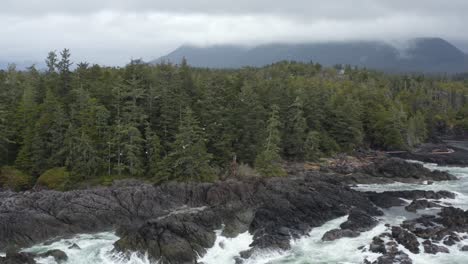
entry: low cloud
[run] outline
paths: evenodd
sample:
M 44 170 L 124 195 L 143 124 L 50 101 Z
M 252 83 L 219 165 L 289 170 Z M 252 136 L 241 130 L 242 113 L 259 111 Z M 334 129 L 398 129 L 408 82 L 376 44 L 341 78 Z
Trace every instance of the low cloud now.
M 132 1 L 114 0 L 94 1 L 84 0 L 76 2 L 53 0 L 6 0 L 0 11 L 0 60 L 41 60 L 49 50 L 58 50 L 66 47 L 71 49 L 75 61 L 88 61 L 111 65 L 120 65 L 132 58 L 152 59 L 165 54 L 183 44 L 205 45 L 218 44 L 234 44 L 253 45 L 274 42 L 297 42 L 359 40 L 380 40 L 400 42 L 405 39 L 424 36 L 437 36 L 461 43 L 468 42 L 468 36 L 463 34 L 467 20 L 464 15 L 468 9 L 468 2 L 454 0 L 440 6 L 441 1 L 425 0 L 408 2 L 399 0 L 387 1 L 358 0 L 354 1 L 279 1 L 275 2 L 262 0 L 252 1 L 242 0 L 234 1 L 182 0 L 162 1 Z

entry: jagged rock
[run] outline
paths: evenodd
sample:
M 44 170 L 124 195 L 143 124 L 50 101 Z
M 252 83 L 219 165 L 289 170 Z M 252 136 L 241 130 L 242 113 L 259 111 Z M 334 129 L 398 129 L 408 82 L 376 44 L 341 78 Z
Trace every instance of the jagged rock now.
M 468 251 L 468 245 L 463 245 L 465 246 L 462 246 L 460 250 L 462 251 L 466 251 L 464 252 Z
M 432 171 L 426 168 L 422 164 L 416 163 L 411 163 L 399 158 L 392 158 L 388 159 L 384 159 L 378 160 L 365 168 L 364 171 L 366 173 L 378 177 L 387 178 L 391 178 L 401 182 L 420 182 L 429 180 L 438 181 L 451 180 L 455 180 L 456 177 L 446 172 L 438 171 Z
M 374 237 L 372 241 L 372 242 L 369 247 L 369 251 L 376 253 L 380 253 L 384 254 L 387 253 L 387 252 L 384 240 L 383 240 L 379 237 Z
M 429 208 L 443 207 L 439 205 L 439 204 L 422 199 L 417 199 L 419 200 L 413 200 L 412 203 L 405 207 L 406 210 L 411 212 L 415 212 L 418 210 Z
M 434 244 L 430 241 L 428 240 L 426 240 L 422 243 L 424 248 L 425 253 L 431 254 L 444 253 L 450 253 L 448 249 L 447 248 L 443 246 L 439 246 Z
M 451 143 L 447 143 L 433 144 L 431 143 L 423 144 L 413 151 L 409 152 L 401 153 L 394 155 L 406 159 L 417 160 L 430 163 L 436 163 L 442 165 L 455 165 L 464 166 L 468 165 L 468 151 L 462 147 L 457 146 L 456 142 Z M 454 152 L 448 151 L 442 154 L 438 150 L 449 150 L 450 148 Z
M 385 209 L 387 208 L 405 205 L 406 204 L 403 200 L 398 197 L 388 193 L 384 192 L 385 193 L 367 192 L 367 194 L 369 198 L 375 205 Z
M 414 263 L 412 261 L 407 254 L 402 251 L 398 251 L 395 253 L 388 253 L 381 256 L 377 259 L 378 260 L 372 263 L 374 264 L 410 264 Z
M 36 262 L 34 259 L 34 255 L 30 253 L 26 253 L 22 252 L 18 253 L 19 252 L 7 252 L 6 257 L 0 257 L 0 264 L 36 264 Z
M 68 260 L 68 257 L 65 252 L 62 251 L 57 249 L 53 249 L 55 250 L 50 250 L 37 256 L 45 258 L 49 257 L 53 257 L 56 262 L 58 263 L 62 263 Z
M 72 245 L 67 248 L 69 249 L 76 249 L 81 250 L 81 247 L 79 246 L 75 243 L 73 244 Z
M 416 236 L 412 233 L 400 227 L 393 226 L 392 229 L 392 236 L 398 243 L 402 245 L 406 248 L 411 252 L 417 254 L 420 252 L 419 247 L 420 243 L 418 241 Z
M 359 232 L 347 229 L 334 229 L 329 231 L 328 231 L 323 235 L 322 240 L 323 241 L 332 241 L 346 237 L 350 238 L 357 237 L 361 234 Z
M 457 234 L 452 232 L 453 233 L 451 233 L 443 239 L 443 244 L 444 244 L 448 246 L 452 246 L 461 241 L 461 239 Z
M 347 229 L 359 232 L 363 232 L 368 231 L 375 227 L 378 223 L 376 219 L 365 212 L 361 210 L 356 209 L 352 209 L 348 217 L 347 221 L 341 224 L 340 227 L 343 229 Z
M 160 264 L 171 263 L 196 263 L 197 255 L 203 255 L 206 249 L 212 247 L 216 239 L 215 230 L 221 228 L 223 222 L 219 214 L 210 209 L 205 208 L 199 210 L 190 210 L 151 220 L 135 230 L 120 231 L 123 237 L 115 243 L 116 250 L 124 252 L 141 251 L 147 251 L 148 255 L 154 260 L 159 260 Z
M 446 191 L 438 191 L 440 192 L 417 190 L 408 190 L 404 191 L 389 191 L 380 193 L 374 192 L 366 192 L 367 195 L 372 202 L 376 205 L 382 208 L 388 208 L 396 206 L 401 206 L 406 204 L 401 198 L 408 200 L 430 199 L 439 200 L 437 199 L 448 198 L 453 199 L 456 195 L 453 193 Z

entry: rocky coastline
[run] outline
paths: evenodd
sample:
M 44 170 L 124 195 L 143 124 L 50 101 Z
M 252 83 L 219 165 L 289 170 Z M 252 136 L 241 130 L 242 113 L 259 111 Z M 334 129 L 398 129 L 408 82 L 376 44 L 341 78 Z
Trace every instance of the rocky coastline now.
M 376 263 L 393 263 L 389 260 L 403 257 L 404 253 L 397 250 L 393 244 L 414 247 L 414 237 L 422 237 L 428 240 L 423 246 L 429 251 L 445 252 L 444 248 L 432 243 L 443 234 L 451 235 L 456 231 L 468 231 L 468 224 L 455 228 L 461 220 L 468 222 L 468 213 L 449 207 L 436 201 L 445 198 L 455 197 L 453 193 L 442 192 L 409 191 L 376 193 L 357 191 L 351 188 L 354 184 L 443 181 L 457 179 L 448 173 L 428 170 L 420 164 L 406 162 L 401 159 L 382 156 L 355 166 L 337 166 L 333 164 L 312 169 L 306 166 L 290 168 L 290 176 L 281 178 L 253 178 L 233 179 L 212 183 L 170 183 L 156 186 L 135 181 L 123 181 L 108 187 L 62 192 L 42 190 L 17 193 L 9 191 L 0 192 L 0 251 L 8 253 L 6 257 L 0 257 L 0 263 L 35 263 L 33 254 L 18 253 L 19 249 L 43 242 L 76 234 L 115 230 L 120 239 L 115 244 L 115 251 L 126 253 L 134 252 L 147 253 L 152 260 L 158 260 L 162 263 L 197 263 L 197 259 L 215 244 L 216 231 L 222 229 L 224 236 L 233 237 L 248 230 L 254 236 L 250 250 L 241 253 L 235 262 L 241 263 L 257 250 L 270 249 L 288 250 L 292 239 L 307 235 L 313 228 L 333 219 L 348 215 L 348 220 L 338 229 L 329 231 L 323 239 L 327 241 L 354 236 L 371 229 L 377 224 L 377 218 L 383 214 L 382 209 L 394 206 L 405 206 L 408 211 L 414 212 L 421 208 L 434 207 L 443 208 L 439 217 L 424 217 L 389 228 L 389 232 L 375 238 L 366 250 L 377 251 L 383 254 Z M 442 227 L 429 235 L 416 230 L 420 223 Z M 456 243 L 462 239 L 454 235 L 452 240 Z M 60 251 L 51 256 L 61 257 Z

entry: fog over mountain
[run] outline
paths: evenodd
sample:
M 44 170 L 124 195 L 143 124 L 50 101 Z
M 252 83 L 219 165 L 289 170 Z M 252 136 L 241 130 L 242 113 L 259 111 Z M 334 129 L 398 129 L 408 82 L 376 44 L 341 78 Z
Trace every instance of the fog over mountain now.
M 142 58 L 149 61 L 169 53 L 183 44 L 199 46 L 226 45 L 245 45 L 250 46 L 269 45 L 273 43 L 297 43 L 377 41 L 397 42 L 421 36 L 437 36 L 457 45 L 461 49 L 467 51 L 468 34 L 464 34 L 468 20 L 465 12 L 468 8 L 468 1 L 454 0 L 443 4 L 438 0 L 413 1 L 393 0 L 362 0 L 350 1 L 328 0 L 293 0 L 289 1 L 243 0 L 236 1 L 220 0 L 216 1 L 196 0 L 187 1 L 137 0 L 132 1 L 120 0 L 104 0 L 100 1 L 84 0 L 74 3 L 58 0 L 29 1 L 25 0 L 4 0 L 0 12 L 0 34 L 2 38 L 0 45 L 0 61 L 15 62 L 27 60 L 42 62 L 50 50 L 71 49 L 74 62 L 86 61 L 107 65 L 123 65 L 133 58 Z
M 198 67 L 229 68 L 235 68 L 245 66 L 262 66 L 283 60 L 307 62 L 313 61 L 328 66 L 339 64 L 346 64 L 392 72 L 456 73 L 468 70 L 467 55 L 450 43 L 440 38 L 416 38 L 397 45 L 376 41 L 361 41 L 291 44 L 269 44 L 250 47 L 230 45 L 220 45 L 204 47 L 188 46 L 183 46 L 164 56 L 152 62 L 156 63 L 166 61 L 177 63 L 185 57 L 191 65 Z

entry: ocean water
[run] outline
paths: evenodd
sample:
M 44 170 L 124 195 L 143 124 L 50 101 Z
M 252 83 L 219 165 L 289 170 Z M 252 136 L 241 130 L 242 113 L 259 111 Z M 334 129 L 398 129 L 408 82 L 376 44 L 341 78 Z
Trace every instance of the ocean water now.
M 395 207 L 384 211 L 385 215 L 379 218 L 379 225 L 370 231 L 362 233 L 358 238 L 346 238 L 329 242 L 324 242 L 320 239 L 326 231 L 339 227 L 342 222 L 346 221 L 346 216 L 327 222 L 323 226 L 315 228 L 305 237 L 292 241 L 292 248 L 287 251 L 268 251 L 255 253 L 245 264 L 361 264 L 365 258 L 371 261 L 379 257 L 379 254 L 372 253 L 365 250 L 374 236 L 378 235 L 387 230 L 386 223 L 396 225 L 407 219 L 416 218 L 417 214 L 407 212 L 401 207 Z M 62 249 L 70 259 L 65 263 L 72 264 L 151 264 L 146 256 L 134 254 L 128 259 L 117 253 L 113 252 L 113 244 L 118 238 L 115 234 L 108 232 L 95 234 L 83 234 L 67 239 L 63 239 L 49 245 L 39 245 L 23 250 L 29 252 L 41 253 L 53 249 Z M 445 199 L 444 202 L 468 211 L 468 168 L 452 167 L 443 167 L 432 164 L 423 164 L 428 168 L 448 171 L 458 177 L 459 181 L 436 182 L 432 184 L 409 184 L 397 183 L 382 185 L 360 185 L 355 188 L 361 191 L 374 191 L 381 192 L 391 190 L 447 190 L 457 193 L 456 199 Z M 235 258 L 241 252 L 248 249 L 253 237 L 248 233 L 244 233 L 234 238 L 228 238 L 221 236 L 221 231 L 218 231 L 215 245 L 198 261 L 208 264 L 235 264 Z M 449 247 L 450 254 L 413 254 L 400 246 L 400 249 L 407 253 L 413 260 L 415 264 L 468 264 L 468 252 L 464 252 L 459 249 L 463 244 Z M 44 264 L 56 264 L 52 257 L 48 258 L 38 258 L 36 262 Z M 436 209 L 427 209 L 422 213 L 437 213 Z M 75 243 L 82 249 L 73 249 L 69 247 Z M 464 243 L 468 245 L 468 240 Z

